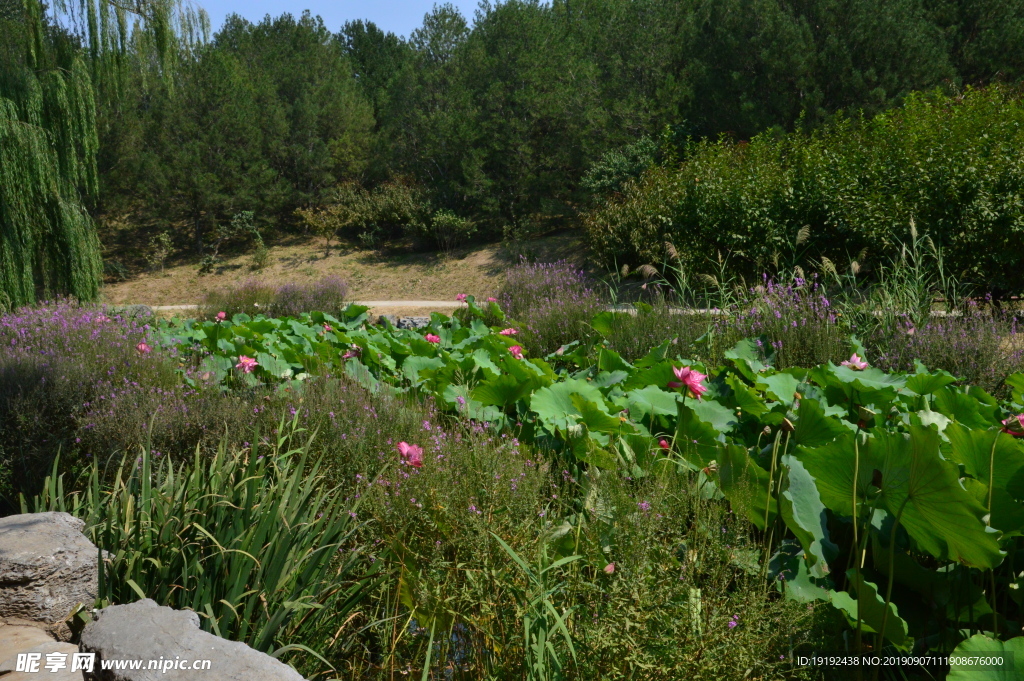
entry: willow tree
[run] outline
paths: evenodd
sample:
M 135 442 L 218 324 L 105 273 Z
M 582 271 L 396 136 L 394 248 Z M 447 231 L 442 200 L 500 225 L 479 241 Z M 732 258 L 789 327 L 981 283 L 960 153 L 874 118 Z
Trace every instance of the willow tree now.
M 125 73 L 130 42 L 144 46 L 165 84 L 170 81 L 172 55 L 178 44 L 193 44 L 197 26 L 203 37 L 209 30 L 204 16 L 176 13 L 176 0 L 134 0 L 129 9 L 115 0 L 80 0 L 75 4 L 59 0 L 48 10 L 41 0 L 0 0 L 0 306 L 17 306 L 60 294 L 93 301 L 98 295 L 102 269 L 99 241 L 90 211 L 98 199 L 96 85 L 104 91 L 103 101 L 115 102 Z

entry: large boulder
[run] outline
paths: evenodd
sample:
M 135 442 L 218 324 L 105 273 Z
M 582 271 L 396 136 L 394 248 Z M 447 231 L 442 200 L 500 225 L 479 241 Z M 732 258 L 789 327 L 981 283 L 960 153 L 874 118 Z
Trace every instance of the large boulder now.
M 158 605 L 149 598 L 131 604 L 110 606 L 99 611 L 94 621 L 86 625 L 81 638 L 81 651 L 97 653 L 97 658 L 91 678 L 101 681 L 168 681 L 201 679 L 208 681 L 303 681 L 303 677 L 287 665 L 242 643 L 229 641 L 199 629 L 199 617 L 195 612 L 178 610 Z M 143 669 L 103 670 L 101 660 L 143 660 Z M 169 666 L 172 661 L 191 664 L 208 659 L 211 665 L 204 670 L 197 671 Z M 168 668 L 146 669 L 150 660 L 158 661 L 162 659 Z
M 98 550 L 82 533 L 84 522 L 66 513 L 48 512 L 16 515 L 0 519 L 0 617 L 45 624 L 67 633 L 64 622 L 79 604 L 91 609 L 98 594 Z
M 41 678 L 51 681 L 83 681 L 83 671 L 72 671 L 73 665 L 72 656 L 80 651 L 77 645 L 55 641 L 41 629 L 30 626 L 9 625 L 0 623 L 0 678 L 4 681 L 37 681 Z M 18 669 L 19 655 L 34 657 L 34 669 Z

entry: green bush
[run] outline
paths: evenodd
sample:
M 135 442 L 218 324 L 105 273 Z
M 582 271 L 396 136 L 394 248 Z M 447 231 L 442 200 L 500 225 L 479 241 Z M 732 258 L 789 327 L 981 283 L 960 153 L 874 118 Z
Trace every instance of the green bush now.
M 707 272 L 718 255 L 727 255 L 732 275 L 749 278 L 823 260 L 844 264 L 856 257 L 866 269 L 897 258 L 913 221 L 944 255 L 947 270 L 959 278 L 999 293 L 1024 291 L 1024 270 L 1016 266 L 1024 245 L 1024 103 L 1017 92 L 993 86 L 949 98 L 938 92 L 911 95 L 902 107 L 872 118 L 843 118 L 812 133 L 796 132 L 779 137 L 767 132 L 745 143 L 726 139 L 688 143 L 681 151 L 683 160 L 676 166 L 657 166 L 624 187 L 622 196 L 584 216 L 588 237 L 599 257 L 608 264 L 657 265 L 665 261 L 665 242 L 674 243 L 689 271 Z
M 471 220 L 461 217 L 449 210 L 438 210 L 432 217 L 428 225 L 420 230 L 443 252 L 449 254 L 471 237 L 476 231 L 476 226 Z
M 343 184 L 335 189 L 331 202 L 321 210 L 305 209 L 296 211 L 316 232 L 328 240 L 341 233 L 357 239 L 364 247 L 374 247 L 409 230 L 420 230 L 427 221 L 425 216 L 426 206 L 420 190 L 403 182 L 389 182 L 368 190 L 354 183 Z

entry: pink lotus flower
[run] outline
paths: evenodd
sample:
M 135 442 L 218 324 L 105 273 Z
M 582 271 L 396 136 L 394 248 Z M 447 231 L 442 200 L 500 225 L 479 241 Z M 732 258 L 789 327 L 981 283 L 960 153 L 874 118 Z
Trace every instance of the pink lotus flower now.
M 353 344 L 347 352 L 343 355 L 342 359 L 356 358 L 360 357 L 362 348 L 360 346 Z
M 456 300 L 459 302 L 465 302 L 467 298 L 467 294 L 461 293 L 456 296 Z
M 1002 431 L 1014 437 L 1024 437 L 1024 413 L 1009 417 L 1011 418 L 1002 421 L 1003 426 Z
M 666 439 L 660 439 L 658 444 L 660 448 L 664 450 L 668 450 L 670 449 L 670 445 Z
M 235 366 L 235 368 L 241 369 L 244 373 L 249 374 L 258 366 L 258 362 L 254 359 L 243 355 L 239 357 L 239 361 Z
M 708 376 L 688 366 L 683 367 L 673 367 L 673 371 L 678 381 L 670 381 L 666 386 L 670 388 L 687 388 L 691 393 L 695 397 L 699 400 L 703 394 L 707 391 L 707 388 L 702 383 Z
M 135 346 L 137 351 L 142 354 L 147 354 L 151 352 L 152 348 L 151 346 L 144 342 L 140 342 Z
M 865 359 L 860 358 L 857 353 L 851 355 L 850 360 L 845 360 L 841 362 L 841 366 L 847 366 L 854 370 L 864 370 L 869 366 Z
M 415 445 L 411 445 L 403 441 L 397 444 L 397 449 L 404 462 L 416 468 L 422 467 L 423 459 L 423 451 L 421 447 Z
M 325 323 L 323 325 L 323 332 L 325 333 L 329 332 L 333 330 L 331 326 L 329 324 Z
M 425 334 L 425 340 L 431 343 L 440 343 L 441 340 L 439 336 L 431 333 Z
M 224 321 L 227 317 L 226 312 L 222 311 L 217 313 L 216 318 L 218 322 Z
M 487 300 L 487 302 L 497 302 L 497 299 L 493 297 L 488 297 Z
M 516 359 L 523 359 L 523 349 L 518 345 L 514 345 L 509 347 L 509 351 L 512 356 Z
M 604 572 L 609 575 L 614 573 L 616 568 L 614 563 L 610 563 L 604 567 L 603 570 Z
M 507 328 L 499 331 L 499 335 L 510 336 L 517 335 L 517 331 L 513 328 Z

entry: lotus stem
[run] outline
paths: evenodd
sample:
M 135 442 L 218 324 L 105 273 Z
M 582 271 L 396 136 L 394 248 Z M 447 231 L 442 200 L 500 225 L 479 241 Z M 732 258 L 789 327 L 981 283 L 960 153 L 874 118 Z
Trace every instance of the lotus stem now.
M 909 497 L 906 497 L 897 514 L 893 525 L 890 531 L 888 565 L 888 578 L 887 582 L 885 603 L 883 611 L 882 623 L 878 635 L 878 640 L 877 644 L 878 652 L 882 650 L 885 638 L 885 634 L 891 600 L 892 587 L 895 580 L 893 575 L 894 569 L 895 541 L 898 528 L 902 513 L 906 505 L 909 501 Z M 873 676 L 876 680 L 878 677 L 878 673 L 879 667 L 876 665 Z M 860 611 L 858 607 L 858 616 Z

